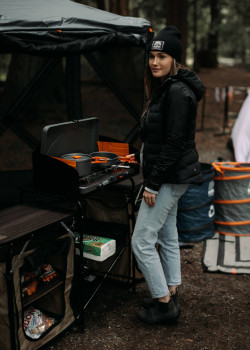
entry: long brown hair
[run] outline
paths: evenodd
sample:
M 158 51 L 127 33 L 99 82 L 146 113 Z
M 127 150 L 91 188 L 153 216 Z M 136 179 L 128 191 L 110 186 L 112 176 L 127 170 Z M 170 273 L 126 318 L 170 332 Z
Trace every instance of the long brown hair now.
M 162 83 L 160 79 L 157 79 L 153 77 L 151 70 L 148 64 L 145 69 L 144 76 L 144 81 L 146 97 L 146 101 L 142 115 L 144 115 L 147 111 L 153 95 L 156 90 L 161 84 Z M 170 71 L 169 76 L 177 74 L 179 69 L 179 68 L 183 66 L 179 63 L 173 58 Z

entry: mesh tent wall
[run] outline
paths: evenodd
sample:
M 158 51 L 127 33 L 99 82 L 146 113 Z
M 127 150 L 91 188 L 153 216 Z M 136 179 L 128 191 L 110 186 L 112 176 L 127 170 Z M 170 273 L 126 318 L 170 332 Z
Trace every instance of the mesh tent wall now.
M 142 107 L 142 98 L 139 110 L 134 104 L 126 94 L 131 89 L 121 89 L 122 81 L 114 81 L 115 73 L 110 71 L 113 65 L 102 65 L 103 57 L 111 54 L 107 50 L 114 50 L 109 58 L 115 62 L 119 61 L 117 49 L 140 49 L 144 53 L 148 42 L 152 39 L 153 32 L 148 21 L 142 18 L 121 16 L 67 0 L 25 0 L 21 2 L 17 0 L 0 0 L 0 53 L 19 53 L 38 56 L 47 57 L 48 61 L 41 70 L 37 79 L 33 83 L 32 92 L 36 82 L 39 87 L 45 74 L 56 65 L 56 61 L 65 56 L 67 67 L 66 71 L 67 113 L 69 119 L 82 119 L 82 114 L 80 88 L 80 55 L 84 54 L 92 66 L 112 90 L 127 110 L 138 123 Z M 17 104 L 1 116 L 0 135 L 9 125 L 11 120 L 15 120 L 24 100 L 30 92 L 27 88 L 22 99 L 22 95 Z M 32 147 L 37 145 L 26 138 L 28 144 Z M 143 67 L 145 62 L 140 59 L 138 67 Z M 100 59 L 96 59 L 96 52 L 99 52 Z M 138 126 L 133 124 L 132 129 Z M 128 66 L 132 62 L 126 62 Z M 135 85 L 132 80 L 131 86 Z M 126 71 L 123 76 L 126 77 Z

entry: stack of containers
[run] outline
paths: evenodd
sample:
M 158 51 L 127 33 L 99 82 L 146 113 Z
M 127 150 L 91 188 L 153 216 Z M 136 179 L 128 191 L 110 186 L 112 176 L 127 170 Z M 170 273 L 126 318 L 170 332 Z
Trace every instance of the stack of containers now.
M 250 236 L 250 163 L 224 162 L 212 163 L 216 171 L 214 181 L 215 179 L 215 230 L 221 234 L 235 236 Z

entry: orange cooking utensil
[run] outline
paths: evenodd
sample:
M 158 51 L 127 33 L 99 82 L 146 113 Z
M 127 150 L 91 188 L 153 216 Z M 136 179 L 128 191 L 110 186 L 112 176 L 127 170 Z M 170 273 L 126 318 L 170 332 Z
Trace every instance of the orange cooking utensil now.
M 134 155 L 130 155 L 132 156 L 127 156 L 119 157 L 119 160 L 124 163 L 131 163 L 135 164 L 138 163 L 136 160 Z
M 91 163 L 95 163 L 93 164 L 100 163 L 105 163 L 107 162 L 107 158 L 105 157 L 101 157 L 95 156 L 93 157 L 92 158 Z

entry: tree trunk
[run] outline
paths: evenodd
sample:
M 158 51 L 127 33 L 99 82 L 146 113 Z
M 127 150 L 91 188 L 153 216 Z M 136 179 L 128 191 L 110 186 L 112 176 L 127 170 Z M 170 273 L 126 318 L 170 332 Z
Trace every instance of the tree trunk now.
M 105 7 L 105 1 L 103 0 L 97 0 L 97 8 L 102 10 L 106 10 Z
M 129 0 L 117 1 L 119 0 L 110 0 L 109 3 L 109 11 L 116 14 L 124 16 L 128 16 L 129 11 L 128 10 Z
M 193 70 L 197 72 L 199 71 L 199 66 L 197 58 L 197 0 L 193 0 L 193 36 Z
M 218 40 L 218 31 L 219 15 L 218 2 L 215 0 L 211 0 L 209 1 L 210 9 L 210 13 L 211 17 L 210 26 L 208 37 L 208 47 L 207 58 L 209 58 L 210 63 L 212 67 L 217 67 L 218 62 L 217 60 Z
M 211 16 L 210 29 L 208 37 L 208 50 L 210 50 L 216 54 L 217 56 L 218 42 L 218 33 L 219 13 L 218 4 L 217 0 L 210 0 L 210 12 Z
M 181 35 L 183 48 L 182 63 L 185 64 L 186 60 L 187 35 L 187 21 L 188 1 L 186 0 L 166 0 L 166 13 L 167 25 L 173 25 L 177 27 L 181 32 Z

